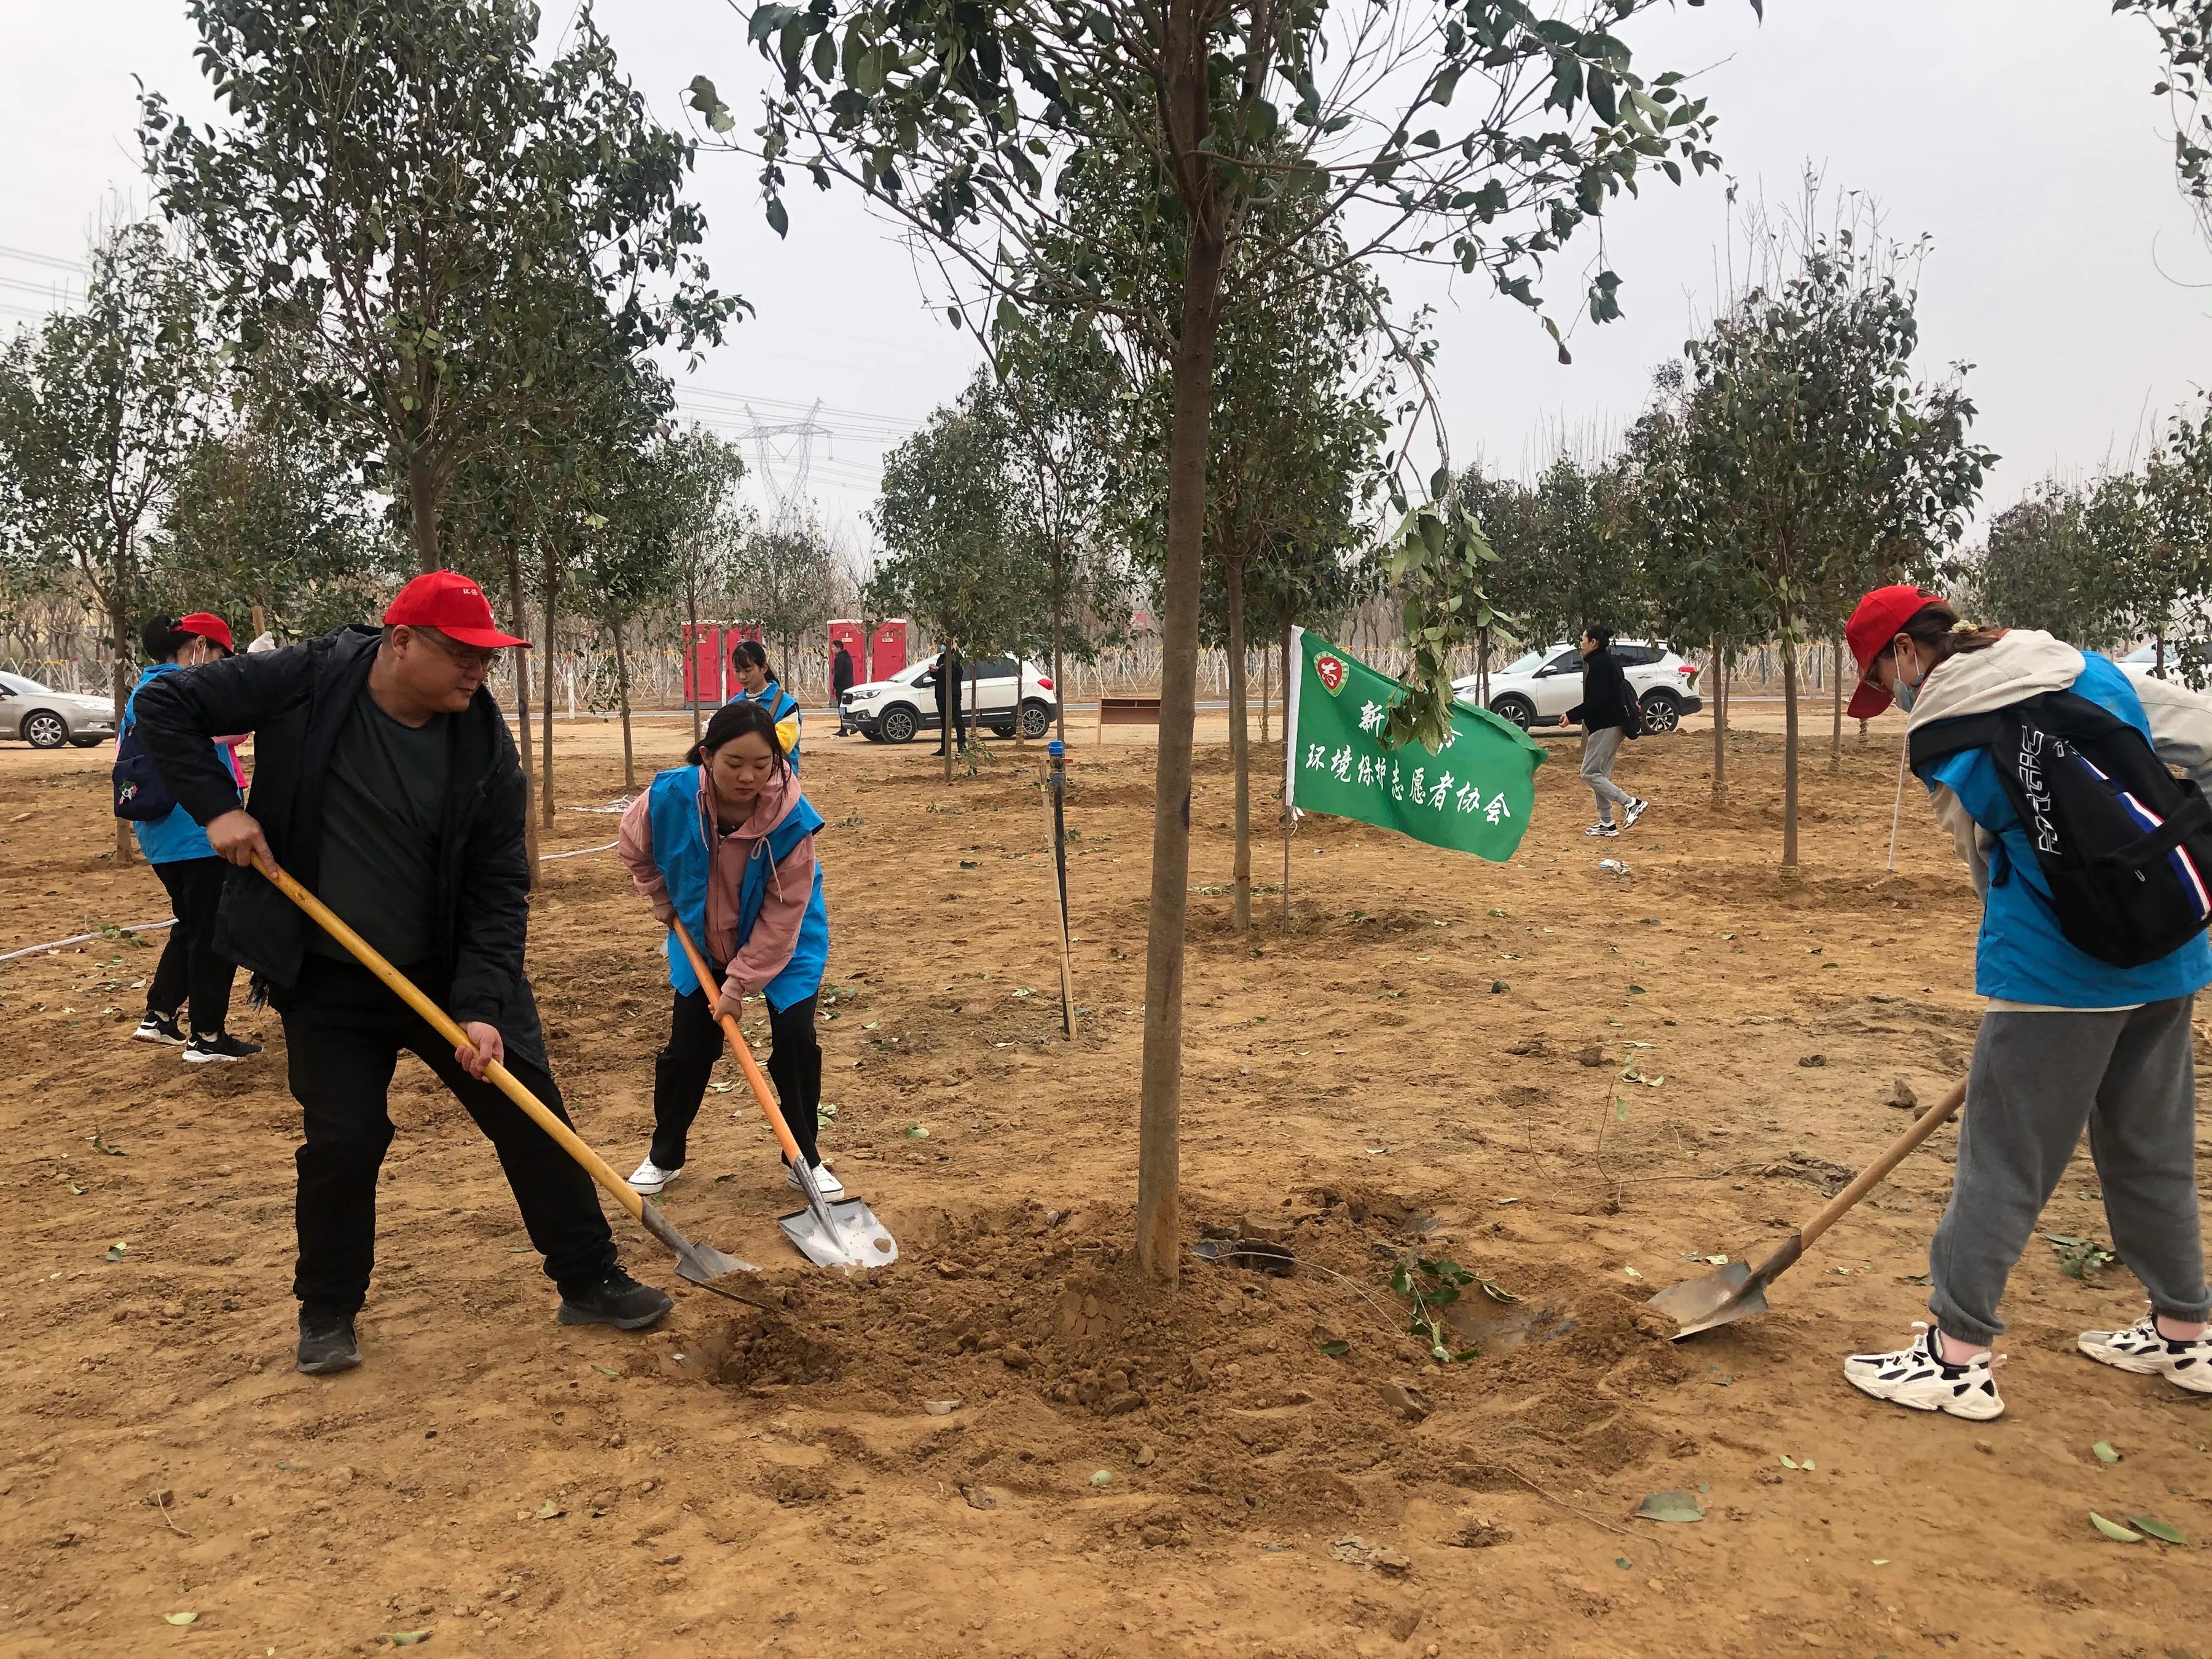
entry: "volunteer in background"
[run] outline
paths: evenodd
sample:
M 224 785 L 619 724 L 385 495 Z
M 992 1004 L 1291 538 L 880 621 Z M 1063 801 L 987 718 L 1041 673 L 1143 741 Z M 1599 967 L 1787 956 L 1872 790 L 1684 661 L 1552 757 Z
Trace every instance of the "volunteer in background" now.
M 2112 662 L 2037 631 L 1969 629 L 1945 600 L 1908 586 L 1867 593 L 1845 630 L 1863 680 L 1848 713 L 1869 719 L 1896 702 L 1906 713 L 1916 765 L 1985 903 L 1977 948 L 1976 989 L 1989 1000 L 1971 1064 L 1951 1196 L 1929 1249 L 1932 1318 L 1902 1350 L 1850 1356 L 1844 1372 L 1861 1391 L 1908 1407 L 1980 1420 L 2002 1413 L 1990 1347 L 2004 1328 L 1997 1308 L 2009 1276 L 2087 1127 L 2115 1249 L 2148 1291 L 2150 1311 L 2131 1328 L 2081 1333 L 2080 1352 L 2121 1370 L 2160 1376 L 2191 1393 L 2212 1393 L 2212 1347 L 2195 1174 L 2195 1099 L 2191 1030 L 2193 994 L 2212 981 L 2212 947 L 2201 930 L 2164 957 L 2124 968 L 2088 953 L 2063 933 L 2050 885 L 1987 744 L 1958 748 L 1969 729 L 1944 723 L 1995 714 L 2046 694 L 2070 693 L 2132 727 L 2160 761 L 2205 779 L 2212 754 L 2212 702 L 2176 685 L 2134 684 Z M 2067 757 L 2040 741 L 2015 764 L 2058 766 Z M 2068 718 L 2038 704 L 2037 720 Z M 1916 983 L 1925 967 L 1899 963 Z
M 216 915 L 227 865 L 217 857 L 200 824 L 179 804 L 161 819 L 131 824 L 139 846 L 170 897 L 176 919 L 148 988 L 145 1016 L 132 1035 L 136 1040 L 181 1047 L 187 1063 L 233 1063 L 261 1053 L 261 1046 L 228 1032 L 227 1021 L 234 979 L 234 965 L 215 948 Z M 233 655 L 233 637 L 227 623 L 210 612 L 149 620 L 142 633 L 142 645 L 151 663 L 143 671 L 124 713 L 125 732 L 135 723 L 140 691 L 160 678 Z M 216 738 L 215 756 L 231 778 L 233 805 L 240 799 L 246 779 L 235 751 L 244 735 Z M 189 1012 L 189 1035 L 178 1017 Z
M 799 763 L 802 715 L 796 697 L 783 689 L 768 661 L 763 644 L 753 641 L 741 641 L 732 648 L 732 665 L 740 685 L 732 701 L 758 702 L 769 712 L 779 746 L 795 770 Z
M 1580 775 L 1596 798 L 1597 819 L 1585 833 L 1593 836 L 1614 837 L 1623 827 L 1632 826 L 1648 808 L 1649 801 L 1632 797 L 1613 781 L 1611 774 L 1624 741 L 1642 735 L 1640 703 L 1610 648 L 1613 634 L 1611 628 L 1593 624 L 1586 627 L 1578 645 L 1583 659 L 1583 701 L 1567 713 L 1566 720 L 1582 724 L 1585 732 Z M 1621 807 L 1624 818 L 1617 827 L 1613 817 L 1615 805 Z
M 841 639 L 836 644 L 831 667 L 831 683 L 833 699 L 839 714 L 838 736 L 845 735 L 849 729 L 845 713 L 843 696 L 856 682 L 855 665 L 845 641 Z
M 686 1165 L 688 1136 L 724 1041 L 718 1018 L 740 1015 L 744 997 L 758 994 L 768 1005 L 773 1048 L 768 1066 L 786 1121 L 826 1199 L 842 1196 L 843 1188 L 821 1159 L 817 1141 L 822 1060 L 815 1028 L 816 1005 L 828 948 L 827 916 L 814 836 L 823 824 L 777 744 L 775 727 L 765 703 L 736 702 L 721 707 L 682 767 L 662 772 L 623 815 L 617 847 L 639 891 L 665 929 L 679 918 L 721 982 L 701 988 L 672 933 L 665 944 L 673 1000 L 669 1040 L 655 1059 L 655 1129 L 647 1155 L 629 1180 L 633 1188 L 649 1196 L 662 1190 Z

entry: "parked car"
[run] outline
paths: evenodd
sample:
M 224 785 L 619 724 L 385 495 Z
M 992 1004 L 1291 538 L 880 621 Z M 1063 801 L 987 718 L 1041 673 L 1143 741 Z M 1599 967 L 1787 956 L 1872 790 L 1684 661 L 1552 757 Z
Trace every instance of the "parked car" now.
M 1059 714 L 1054 681 L 1032 660 L 999 656 L 963 664 L 962 694 L 963 719 L 1006 738 L 1020 733 L 1031 740 L 1044 737 Z M 919 732 L 939 729 L 941 722 L 936 702 L 932 657 L 908 666 L 888 679 L 856 685 L 844 693 L 841 700 L 843 718 L 873 742 L 910 743 Z
M 2165 678 L 2186 684 L 2191 669 L 2212 666 L 2212 641 L 2167 641 L 2165 650 Z M 2117 659 L 2118 665 L 2131 678 L 2142 678 L 2156 676 L 2158 648 L 2154 641 Z
M 112 699 L 57 691 L 26 676 L 0 672 L 0 738 L 19 738 L 39 749 L 55 749 L 69 743 L 82 747 L 93 747 L 116 736 Z
M 1564 644 L 1528 653 L 1489 675 L 1490 710 L 1525 728 L 1565 725 L 1568 710 L 1582 703 L 1582 657 L 1576 645 Z M 1663 643 L 1617 639 L 1611 647 L 1641 706 L 1644 732 L 1658 734 L 1676 730 L 1682 718 L 1703 708 L 1695 688 L 1700 670 Z M 1478 678 L 1471 675 L 1454 681 L 1455 693 L 1472 703 L 1479 690 Z

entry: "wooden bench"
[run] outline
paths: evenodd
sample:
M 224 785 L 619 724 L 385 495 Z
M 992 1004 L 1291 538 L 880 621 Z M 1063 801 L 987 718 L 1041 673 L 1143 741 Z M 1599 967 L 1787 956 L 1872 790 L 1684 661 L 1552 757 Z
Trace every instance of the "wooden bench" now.
M 1103 745 L 1105 727 L 1109 725 L 1159 725 L 1161 698 L 1155 696 L 1102 696 L 1098 718 L 1098 743 Z

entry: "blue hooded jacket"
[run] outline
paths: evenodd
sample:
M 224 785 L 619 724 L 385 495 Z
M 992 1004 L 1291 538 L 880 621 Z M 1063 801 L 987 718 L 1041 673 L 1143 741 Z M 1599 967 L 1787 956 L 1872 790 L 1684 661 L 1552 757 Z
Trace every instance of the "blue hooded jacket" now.
M 701 794 L 701 768 L 688 765 L 660 772 L 650 786 L 648 809 L 653 862 L 666 884 L 669 899 L 693 941 L 705 949 L 708 885 L 712 865 L 712 850 Z M 745 866 L 738 897 L 738 948 L 743 948 L 759 917 L 774 868 L 801 841 L 823 827 L 822 817 L 802 795 L 797 795 L 782 819 L 755 846 Z M 781 1011 L 820 990 L 830 939 L 819 860 L 791 960 L 763 992 L 772 1010 Z M 665 944 L 671 987 L 680 995 L 701 989 L 681 946 L 672 935 Z

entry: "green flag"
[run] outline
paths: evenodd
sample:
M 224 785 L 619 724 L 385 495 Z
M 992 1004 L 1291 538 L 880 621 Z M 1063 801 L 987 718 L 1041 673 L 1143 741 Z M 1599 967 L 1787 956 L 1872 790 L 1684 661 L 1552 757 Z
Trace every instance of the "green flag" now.
M 1286 730 L 1286 795 L 1294 809 L 1352 818 L 1498 863 L 1511 857 L 1528 826 L 1533 805 L 1533 774 L 1547 752 L 1510 721 L 1464 703 L 1454 704 L 1452 734 L 1435 755 L 1418 743 L 1388 750 L 1381 741 L 1389 710 L 1400 689 L 1395 683 L 1305 629 L 1296 629 L 1297 668 L 1291 683 Z

